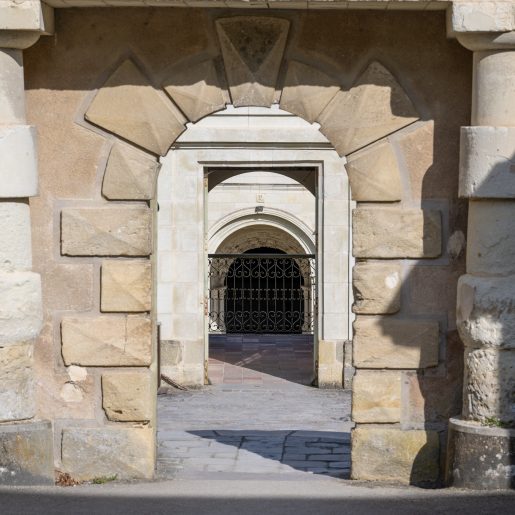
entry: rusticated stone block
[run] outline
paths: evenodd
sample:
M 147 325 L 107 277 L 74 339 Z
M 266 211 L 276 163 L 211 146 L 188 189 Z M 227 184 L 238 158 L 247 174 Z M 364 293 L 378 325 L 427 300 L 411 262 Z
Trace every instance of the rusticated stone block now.
M 143 316 L 130 315 L 125 317 L 107 316 L 92 318 L 64 318 L 61 325 L 62 335 L 62 354 L 66 365 L 97 366 L 149 366 L 151 362 L 151 319 Z
M 116 200 L 149 200 L 154 198 L 158 171 L 161 165 L 153 158 L 146 154 L 127 145 L 115 143 L 110 153 L 106 167 L 102 188 L 103 195 L 109 199 Z
M 172 98 L 191 121 L 195 122 L 208 115 L 225 107 L 225 100 L 223 92 L 220 86 L 217 74 L 213 60 L 209 59 L 192 65 L 186 65 L 173 69 L 171 73 L 164 79 L 164 89 Z
M 438 365 L 439 333 L 439 324 L 435 321 L 405 320 L 370 317 L 359 317 L 354 324 L 355 335 L 353 348 L 354 356 L 354 365 L 358 368 L 365 368 L 414 369 L 431 367 Z
M 366 148 L 349 156 L 345 167 L 347 171 L 351 187 L 352 199 L 358 201 L 400 201 L 402 196 L 400 172 L 396 157 L 387 139 L 377 144 Z
M 62 431 L 62 459 L 63 469 L 76 479 L 83 480 L 88 480 L 99 477 L 116 475 L 117 479 L 152 479 L 154 472 L 154 449 L 155 441 L 153 429 L 149 427 L 133 428 L 120 427 L 84 428 L 67 428 Z
M 293 60 L 289 61 L 288 68 L 282 92 L 280 107 L 282 109 L 299 116 L 311 123 L 315 122 L 319 115 L 340 89 L 340 87 L 336 80 L 315 68 Z
M 148 256 L 152 250 L 151 210 L 146 207 L 128 207 L 105 207 L 76 209 L 72 208 L 66 208 L 62 210 L 61 223 L 61 240 L 62 254 L 73 256 Z
M 441 219 L 439 211 L 410 209 L 386 208 L 359 208 L 353 210 L 353 255 L 358 258 L 431 258 L 438 257 L 441 253 Z
M 158 155 L 165 155 L 173 142 L 185 129 L 184 118 L 176 107 L 163 96 L 158 93 L 154 87 L 131 60 L 125 60 L 99 90 L 85 115 L 85 119 L 101 127 Z
M 354 422 L 363 423 L 391 423 L 400 422 L 401 412 L 401 371 L 380 371 L 358 370 L 353 378 L 352 399 L 352 418 Z
M 321 126 L 320 130 L 331 142 L 340 155 L 347 155 L 412 123 L 418 119 L 418 114 L 411 101 L 397 81 L 387 69 L 378 62 L 372 62 L 358 79 L 355 85 L 348 91 L 340 91 L 322 113 L 318 120 Z
M 28 419 L 34 417 L 35 413 L 35 407 L 33 387 L 33 344 L 30 342 L 2 347 L 0 343 L 0 422 Z M 2 474 L 0 472 L 0 484 Z
M 113 421 L 151 421 L 153 413 L 153 403 L 155 391 L 152 387 L 152 379 L 150 371 L 142 371 L 138 372 L 106 373 L 102 375 L 102 390 L 103 408 L 108 418 Z
M 401 283 L 400 266 L 393 264 L 365 263 L 358 263 L 353 270 L 353 281 L 354 299 L 353 312 L 365 314 L 385 314 L 397 312 L 400 308 L 400 297 Z
M 121 261 L 110 260 L 102 262 L 101 301 L 101 310 L 105 312 L 139 312 L 150 311 L 151 307 L 152 289 L 152 274 L 151 263 L 148 261 Z
M 475 350 L 467 350 L 465 354 L 465 367 L 466 371 L 464 389 L 463 417 L 485 423 L 487 419 L 497 420 L 511 427 L 515 427 L 514 397 L 515 387 L 515 349 L 498 350 L 494 349 L 477 349 Z
M 413 430 L 403 431 L 399 429 L 359 426 L 352 431 L 352 455 L 351 478 L 359 480 L 371 480 L 392 481 L 413 484 L 435 483 L 439 476 L 439 434 L 435 431 Z
M 1 300 L 0 309 L 0 345 L 5 346 L 32 339 L 38 335 L 42 325 L 42 311 L 41 282 L 40 275 L 32 272 L 20 272 L 16 271 L 8 272 L 0 271 L 0 296 Z
M 54 461 L 52 424 L 47 421 L 32 421 L 21 423 L 0 425 L 0 485 L 54 485 Z
M 236 16 L 228 18 L 218 19 L 216 24 L 231 96 L 234 106 L 262 106 L 269 107 L 273 102 L 276 82 L 285 46 L 290 22 L 285 19 L 259 16 Z

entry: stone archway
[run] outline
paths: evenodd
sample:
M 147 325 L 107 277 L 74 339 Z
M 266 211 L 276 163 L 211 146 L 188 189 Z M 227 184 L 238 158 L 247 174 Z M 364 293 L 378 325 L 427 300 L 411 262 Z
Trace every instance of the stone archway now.
M 152 412 L 133 410 L 112 393 L 123 388 L 123 384 L 140 383 L 142 395 L 152 396 L 155 337 L 151 298 L 152 212 L 144 202 L 155 199 L 155 181 L 159 168 L 156 156 L 164 156 L 190 122 L 195 122 L 209 114 L 224 108 L 229 101 L 236 106 L 269 106 L 279 98 L 281 108 L 320 125 L 320 129 L 340 155 L 348 157 L 346 167 L 357 208 L 353 217 L 354 255 L 359 259 L 354 286 L 361 300 L 355 309 L 359 317 L 355 324 L 355 339 L 359 344 L 353 358 L 358 370 L 356 385 L 362 396 L 378 381 L 395 390 L 393 396 L 400 397 L 400 373 L 385 370 L 395 361 L 398 367 L 414 370 L 436 365 L 438 357 L 438 322 L 393 319 L 387 322 L 389 341 L 379 352 L 373 346 L 385 327 L 384 318 L 398 301 L 399 281 L 385 281 L 391 276 L 400 277 L 399 265 L 375 260 L 405 258 L 428 259 L 441 253 L 441 224 L 439 212 L 372 203 L 394 203 L 402 199 L 401 173 L 398 160 L 389 138 L 420 119 L 415 106 L 392 74 L 380 62 L 372 61 L 354 80 L 351 88 L 342 87 L 333 76 L 311 65 L 312 60 L 283 59 L 290 25 L 286 19 L 263 16 L 240 16 L 216 20 L 221 56 L 196 56 L 170 70 L 160 88 L 156 87 L 134 55 L 122 61 L 96 93 L 84 114 L 85 121 L 115 136 L 105 170 L 102 193 L 108 201 L 104 207 L 67 207 L 62 210 L 61 253 L 66 256 L 86 256 L 134 258 L 103 260 L 101 276 L 101 312 L 121 314 L 96 317 L 66 316 L 62 321 L 62 350 L 65 364 L 107 367 L 102 376 L 104 406 L 110 422 L 150 422 L 146 427 L 122 428 L 131 447 L 144 440 L 146 466 L 125 475 L 151 476 Z M 367 443 L 377 435 L 403 447 L 405 440 L 414 441 L 414 456 L 429 443 L 434 452 L 434 436 L 423 430 L 402 431 L 396 426 L 378 430 L 373 423 L 400 423 L 399 410 L 368 409 L 357 403 L 353 419 L 359 423 L 353 460 L 358 466 Z M 63 431 L 63 441 L 68 447 L 89 432 L 78 430 Z M 239 39 L 242 33 L 254 33 L 251 46 Z M 367 477 L 367 471 L 354 467 L 354 477 Z M 116 370 L 124 366 L 140 367 L 130 372 Z M 72 456 L 64 464 L 73 470 Z M 414 337 L 404 341 L 407 328 Z M 403 346 L 412 349 L 409 353 L 398 352 Z M 223 62 L 223 73 L 219 73 L 217 61 Z M 385 282 L 395 286 L 377 288 Z

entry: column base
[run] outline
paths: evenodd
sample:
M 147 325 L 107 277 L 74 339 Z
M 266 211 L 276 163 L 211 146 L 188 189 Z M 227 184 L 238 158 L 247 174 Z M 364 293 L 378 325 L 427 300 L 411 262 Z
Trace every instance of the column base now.
M 473 489 L 515 489 L 515 429 L 507 429 L 482 426 L 477 423 L 456 419 L 450 419 L 449 424 L 446 475 L 446 483 L 450 486 Z
M 53 439 L 52 424 L 48 421 L 30 421 L 0 424 L 0 485 L 54 485 Z

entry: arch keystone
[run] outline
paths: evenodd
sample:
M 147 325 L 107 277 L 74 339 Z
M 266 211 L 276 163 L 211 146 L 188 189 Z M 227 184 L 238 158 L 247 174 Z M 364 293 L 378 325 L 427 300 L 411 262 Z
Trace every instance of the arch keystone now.
M 281 98 L 280 107 L 285 110 L 301 117 L 311 123 L 315 122 L 324 109 L 337 93 L 340 89 L 339 84 L 331 77 L 315 68 L 297 61 L 291 60 L 289 63 Z
M 225 108 L 226 104 L 222 89 L 220 86 L 215 66 L 212 59 L 208 59 L 191 66 L 185 66 L 172 71 L 164 81 L 164 88 L 167 93 L 181 109 L 186 116 L 193 122 L 195 122 L 204 117 L 214 112 Z
M 138 68 L 132 60 L 128 59 L 121 64 L 100 89 L 85 114 L 86 120 L 146 149 L 154 154 L 165 155 L 170 146 L 185 129 L 184 118 L 178 109 L 160 95 Z
M 216 24 L 226 71 L 231 96 L 234 106 L 259 106 L 268 107 L 273 103 L 277 78 L 283 55 L 290 23 L 284 19 L 254 16 L 237 16 L 237 17 L 218 19 Z
M 384 66 L 377 62 L 372 62 L 358 79 L 355 84 L 350 90 L 338 92 L 317 120 L 321 126 L 321 131 L 331 142 L 340 155 L 346 155 L 387 136 L 418 120 L 419 116 L 413 104 L 403 89 L 393 76 Z

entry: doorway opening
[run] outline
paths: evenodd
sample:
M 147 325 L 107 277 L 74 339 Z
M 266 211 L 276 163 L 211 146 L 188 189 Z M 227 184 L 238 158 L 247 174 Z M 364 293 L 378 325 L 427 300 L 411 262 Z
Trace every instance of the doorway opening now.
M 207 205 L 208 234 L 211 226 L 236 213 L 254 208 L 254 212 L 246 214 L 244 223 L 239 217 L 225 227 L 225 237 L 218 245 L 215 252 L 207 255 L 207 336 L 208 352 L 207 377 L 210 384 L 238 383 L 258 385 L 289 381 L 307 385 L 316 383 L 315 333 L 317 296 L 316 265 L 316 186 L 310 192 L 296 177 L 297 170 L 287 169 L 284 176 L 281 169 L 253 170 L 238 170 L 234 168 L 208 172 L 208 176 L 216 186 L 208 191 Z M 316 185 L 316 169 L 301 169 L 299 179 Z M 227 203 L 227 191 L 234 195 L 235 202 Z M 293 219 L 297 224 L 296 231 L 287 230 Z M 218 182 L 214 173 L 230 177 Z M 299 237 L 301 224 L 305 225 L 303 239 Z M 276 209 L 271 224 L 269 209 Z M 257 199 L 262 204 L 254 207 Z

